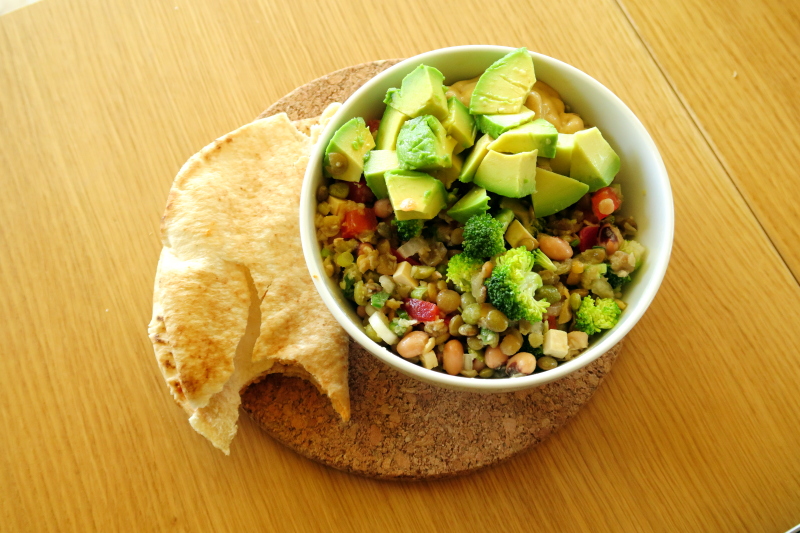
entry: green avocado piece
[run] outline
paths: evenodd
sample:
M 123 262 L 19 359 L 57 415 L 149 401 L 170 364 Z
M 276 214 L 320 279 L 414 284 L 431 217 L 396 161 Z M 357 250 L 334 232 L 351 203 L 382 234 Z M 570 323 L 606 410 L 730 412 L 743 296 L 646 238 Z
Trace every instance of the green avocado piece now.
M 540 157 L 551 158 L 556 154 L 556 150 L 558 135 L 556 128 L 551 123 L 544 119 L 537 119 L 531 122 L 507 131 L 499 136 L 493 143 L 489 145 L 489 149 L 500 152 L 515 153 L 537 150 Z
M 387 92 L 384 102 L 409 117 L 414 118 L 424 115 L 432 115 L 443 121 L 448 117 L 448 106 L 445 94 L 445 89 L 443 84 L 444 78 L 443 74 L 435 68 L 424 65 L 419 65 L 403 79 L 400 89 L 392 88 Z
M 484 188 L 475 186 L 448 210 L 447 214 L 460 223 L 466 223 L 468 219 L 475 215 L 485 213 L 489 207 L 489 198 Z
M 532 59 L 526 48 L 520 48 L 508 54 L 491 65 L 480 77 L 470 99 L 470 113 L 474 115 L 499 114 L 513 114 L 521 111 L 525 100 L 536 80 L 534 68 Z
M 556 145 L 556 154 L 551 158 L 550 165 L 553 171 L 568 177 L 570 172 L 574 143 L 574 134 L 565 134 L 559 133 Z
M 375 141 L 378 150 L 395 150 L 398 135 L 402 125 L 410 118 L 389 105 L 387 105 L 379 125 Z
M 520 112 L 513 114 L 508 114 L 480 115 L 476 116 L 476 121 L 478 129 L 482 132 L 497 138 L 505 132 L 516 128 L 533 120 L 535 116 L 534 112 L 526 108 Z
M 431 171 L 430 175 L 441 181 L 447 189 L 450 189 L 452 185 L 458 178 L 464 163 L 464 157 L 459 154 L 455 154 L 451 157 L 452 161 L 452 166 L 448 168 Z
M 344 124 L 333 135 L 326 148 L 323 163 L 324 174 L 339 180 L 355 182 L 359 182 L 363 168 L 364 154 L 375 147 L 374 139 L 363 118 L 355 117 Z
M 396 152 L 392 150 L 380 150 L 376 149 L 369 152 L 365 155 L 364 166 L 364 172 L 366 183 L 378 199 L 388 198 L 388 193 L 385 183 L 384 175 L 386 171 L 400 169 L 400 167 Z
M 532 195 L 532 201 L 536 217 L 544 217 L 558 212 L 570 206 L 582 198 L 589 191 L 589 186 L 579 181 L 541 168 L 537 168 L 536 177 L 536 190 Z
M 401 167 L 405 169 L 422 170 L 432 170 L 450 167 L 452 163 L 451 155 L 452 151 L 452 145 L 448 146 L 446 131 L 439 121 L 432 115 L 424 115 L 409 120 L 403 125 L 398 136 L 397 145 L 397 154 Z
M 618 156 L 596 127 L 574 133 L 574 145 L 570 170 L 570 177 L 586 183 L 589 187 L 589 192 L 594 192 L 610 184 L 620 169 L 620 160 Z
M 390 170 L 385 173 L 385 181 L 390 201 L 394 210 L 397 220 L 424 219 L 428 220 L 433 218 L 446 206 L 447 198 L 447 192 L 442 182 L 427 174 L 406 170 Z
M 442 123 L 449 135 L 459 142 L 461 149 L 465 149 L 474 145 L 476 134 L 476 126 L 475 119 L 470 115 L 467 107 L 456 98 L 452 97 L 447 100 L 448 104 L 448 116 Z
M 513 249 L 519 246 L 524 246 L 529 247 L 525 244 L 529 243 L 532 248 L 534 242 L 536 242 L 532 235 L 520 222 L 521 221 L 515 219 L 511 222 L 504 235 L 505 240 L 510 244 Z
M 478 168 L 474 178 L 474 184 L 483 187 L 487 190 L 507 197 L 518 198 L 529 195 L 536 191 L 536 171 L 537 151 L 525 152 L 514 154 L 505 154 L 491 150 L 489 150 Z
M 464 163 L 458 178 L 461 181 L 467 183 L 472 182 L 477 169 L 488 152 L 488 145 L 495 139 L 488 135 L 484 135 L 478 139 Z

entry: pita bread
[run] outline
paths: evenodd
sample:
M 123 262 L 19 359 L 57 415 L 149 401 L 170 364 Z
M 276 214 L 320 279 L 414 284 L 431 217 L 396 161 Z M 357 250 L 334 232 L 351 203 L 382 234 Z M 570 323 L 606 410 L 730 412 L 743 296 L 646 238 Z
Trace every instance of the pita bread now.
M 174 180 L 162 222 L 162 250 L 155 281 L 153 316 L 149 329 L 159 367 L 175 400 L 189 413 L 191 426 L 227 454 L 235 433 L 242 388 L 274 371 L 303 376 L 329 397 L 334 408 L 344 421 L 349 420 L 350 410 L 347 371 L 348 337 L 323 305 L 306 269 L 297 228 L 300 190 L 309 150 L 338 105 L 329 107 L 317 121 L 306 121 L 300 125 L 310 136 L 300 133 L 284 113 L 258 120 L 219 138 L 187 161 Z

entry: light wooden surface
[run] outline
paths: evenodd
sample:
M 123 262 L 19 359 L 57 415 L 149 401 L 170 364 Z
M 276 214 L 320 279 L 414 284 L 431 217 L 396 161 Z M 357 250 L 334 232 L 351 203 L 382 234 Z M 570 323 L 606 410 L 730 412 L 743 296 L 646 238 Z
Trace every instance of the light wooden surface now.
M 738 34 L 720 30 L 701 38 L 697 34 L 717 23 L 701 9 L 687 18 L 685 2 L 616 4 L 613 0 L 580 0 L 553 6 L 552 2 L 445 2 L 437 14 L 424 2 L 341 2 L 107 1 L 48 0 L 0 18 L 0 286 L 0 328 L 6 352 L 0 360 L 0 529 L 14 531 L 62 530 L 293 531 L 483 530 L 594 531 L 783 531 L 800 522 L 800 400 L 798 394 L 800 331 L 794 325 L 800 288 L 770 238 L 792 266 L 792 227 L 779 214 L 790 206 L 788 195 L 774 190 L 779 176 L 790 183 L 790 147 L 797 145 L 796 119 L 779 144 L 763 143 L 765 165 L 754 154 L 733 158 L 742 135 L 741 124 L 757 122 L 751 115 L 735 116 L 741 94 L 701 70 L 738 70 L 718 58 L 741 45 Z M 524 46 L 569 62 L 605 83 L 637 113 L 660 147 L 674 186 L 677 236 L 671 266 L 657 299 L 630 336 L 614 370 L 590 403 L 565 428 L 530 453 L 469 477 L 430 483 L 386 483 L 355 477 L 312 463 L 283 448 L 243 418 L 231 457 L 224 457 L 193 431 L 166 392 L 145 333 L 159 243 L 156 232 L 169 185 L 180 164 L 207 142 L 245 122 L 297 85 L 347 65 L 469 42 Z M 750 37 L 747 61 L 753 64 L 783 46 L 790 58 L 789 22 L 756 22 L 782 30 Z M 780 0 L 737 2 L 742 13 L 780 13 Z M 762 80 L 788 92 L 794 72 L 759 70 Z M 715 109 L 728 110 L 728 131 Z M 742 67 L 740 81 L 758 85 Z
M 800 106 L 796 103 L 800 84 L 800 4 L 796 0 L 732 1 L 676 0 L 665 10 L 658 0 L 622 0 L 644 41 L 651 49 L 687 109 L 699 126 L 723 167 L 743 196 L 797 279 L 800 279 L 800 204 L 797 200 L 800 145 Z

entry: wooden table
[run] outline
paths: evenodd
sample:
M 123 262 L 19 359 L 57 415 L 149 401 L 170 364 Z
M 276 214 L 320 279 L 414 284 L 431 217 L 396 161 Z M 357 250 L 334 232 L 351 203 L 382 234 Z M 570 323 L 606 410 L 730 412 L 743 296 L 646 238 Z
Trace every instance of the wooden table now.
M 0 362 L 0 529 L 9 531 L 86 530 L 265 531 L 512 530 L 551 531 L 784 531 L 800 522 L 800 369 L 798 203 L 795 197 L 800 124 L 796 101 L 800 52 L 798 4 L 790 0 L 697 1 L 599 0 L 508 2 L 444 2 L 437 10 L 420 1 L 287 2 L 46 0 L 0 18 L 0 328 L 6 351 Z M 605 83 L 639 115 L 661 149 L 675 191 L 676 229 L 673 259 L 660 294 L 631 335 L 610 377 L 579 416 L 538 448 L 499 466 L 467 477 L 435 482 L 389 483 L 355 477 L 312 463 L 279 446 L 244 417 L 230 458 L 222 455 L 193 431 L 167 394 L 146 335 L 159 242 L 157 228 L 170 183 L 180 164 L 210 140 L 246 122 L 292 88 L 335 69 L 375 59 L 407 56 L 433 48 L 470 43 L 522 45 L 575 65 Z

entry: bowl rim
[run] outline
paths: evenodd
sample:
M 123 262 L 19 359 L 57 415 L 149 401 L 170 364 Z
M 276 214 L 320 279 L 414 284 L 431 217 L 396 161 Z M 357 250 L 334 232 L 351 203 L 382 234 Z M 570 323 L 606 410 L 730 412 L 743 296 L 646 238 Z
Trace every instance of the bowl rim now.
M 301 240 L 304 257 L 316 289 L 328 309 L 350 337 L 374 356 L 396 370 L 427 383 L 455 390 L 490 393 L 511 392 L 535 387 L 561 379 L 595 361 L 623 339 L 638 322 L 649 307 L 662 283 L 670 260 L 674 236 L 674 208 L 671 184 L 659 150 L 646 128 L 626 104 L 609 89 L 588 74 L 560 60 L 528 50 L 535 63 L 547 63 L 550 68 L 565 71 L 568 76 L 576 77 L 613 102 L 621 111 L 624 122 L 637 129 L 637 136 L 641 136 L 646 152 L 652 156 L 658 175 L 652 179 L 664 189 L 658 191 L 664 206 L 665 219 L 658 220 L 664 235 L 664 247 L 648 251 L 650 277 L 639 298 L 625 309 L 625 321 L 608 331 L 577 357 L 561 364 L 552 370 L 515 378 L 480 380 L 430 370 L 406 360 L 371 340 L 360 325 L 356 325 L 339 306 L 326 284 L 321 255 L 313 222 L 316 209 L 316 194 L 312 189 L 315 175 L 321 164 L 322 152 L 344 116 L 349 116 L 351 106 L 385 78 L 399 71 L 415 67 L 431 58 L 456 52 L 497 53 L 499 58 L 516 48 L 492 45 L 466 45 L 436 49 L 407 58 L 384 70 L 366 82 L 348 98 L 331 118 L 312 148 L 302 186 L 299 212 Z

